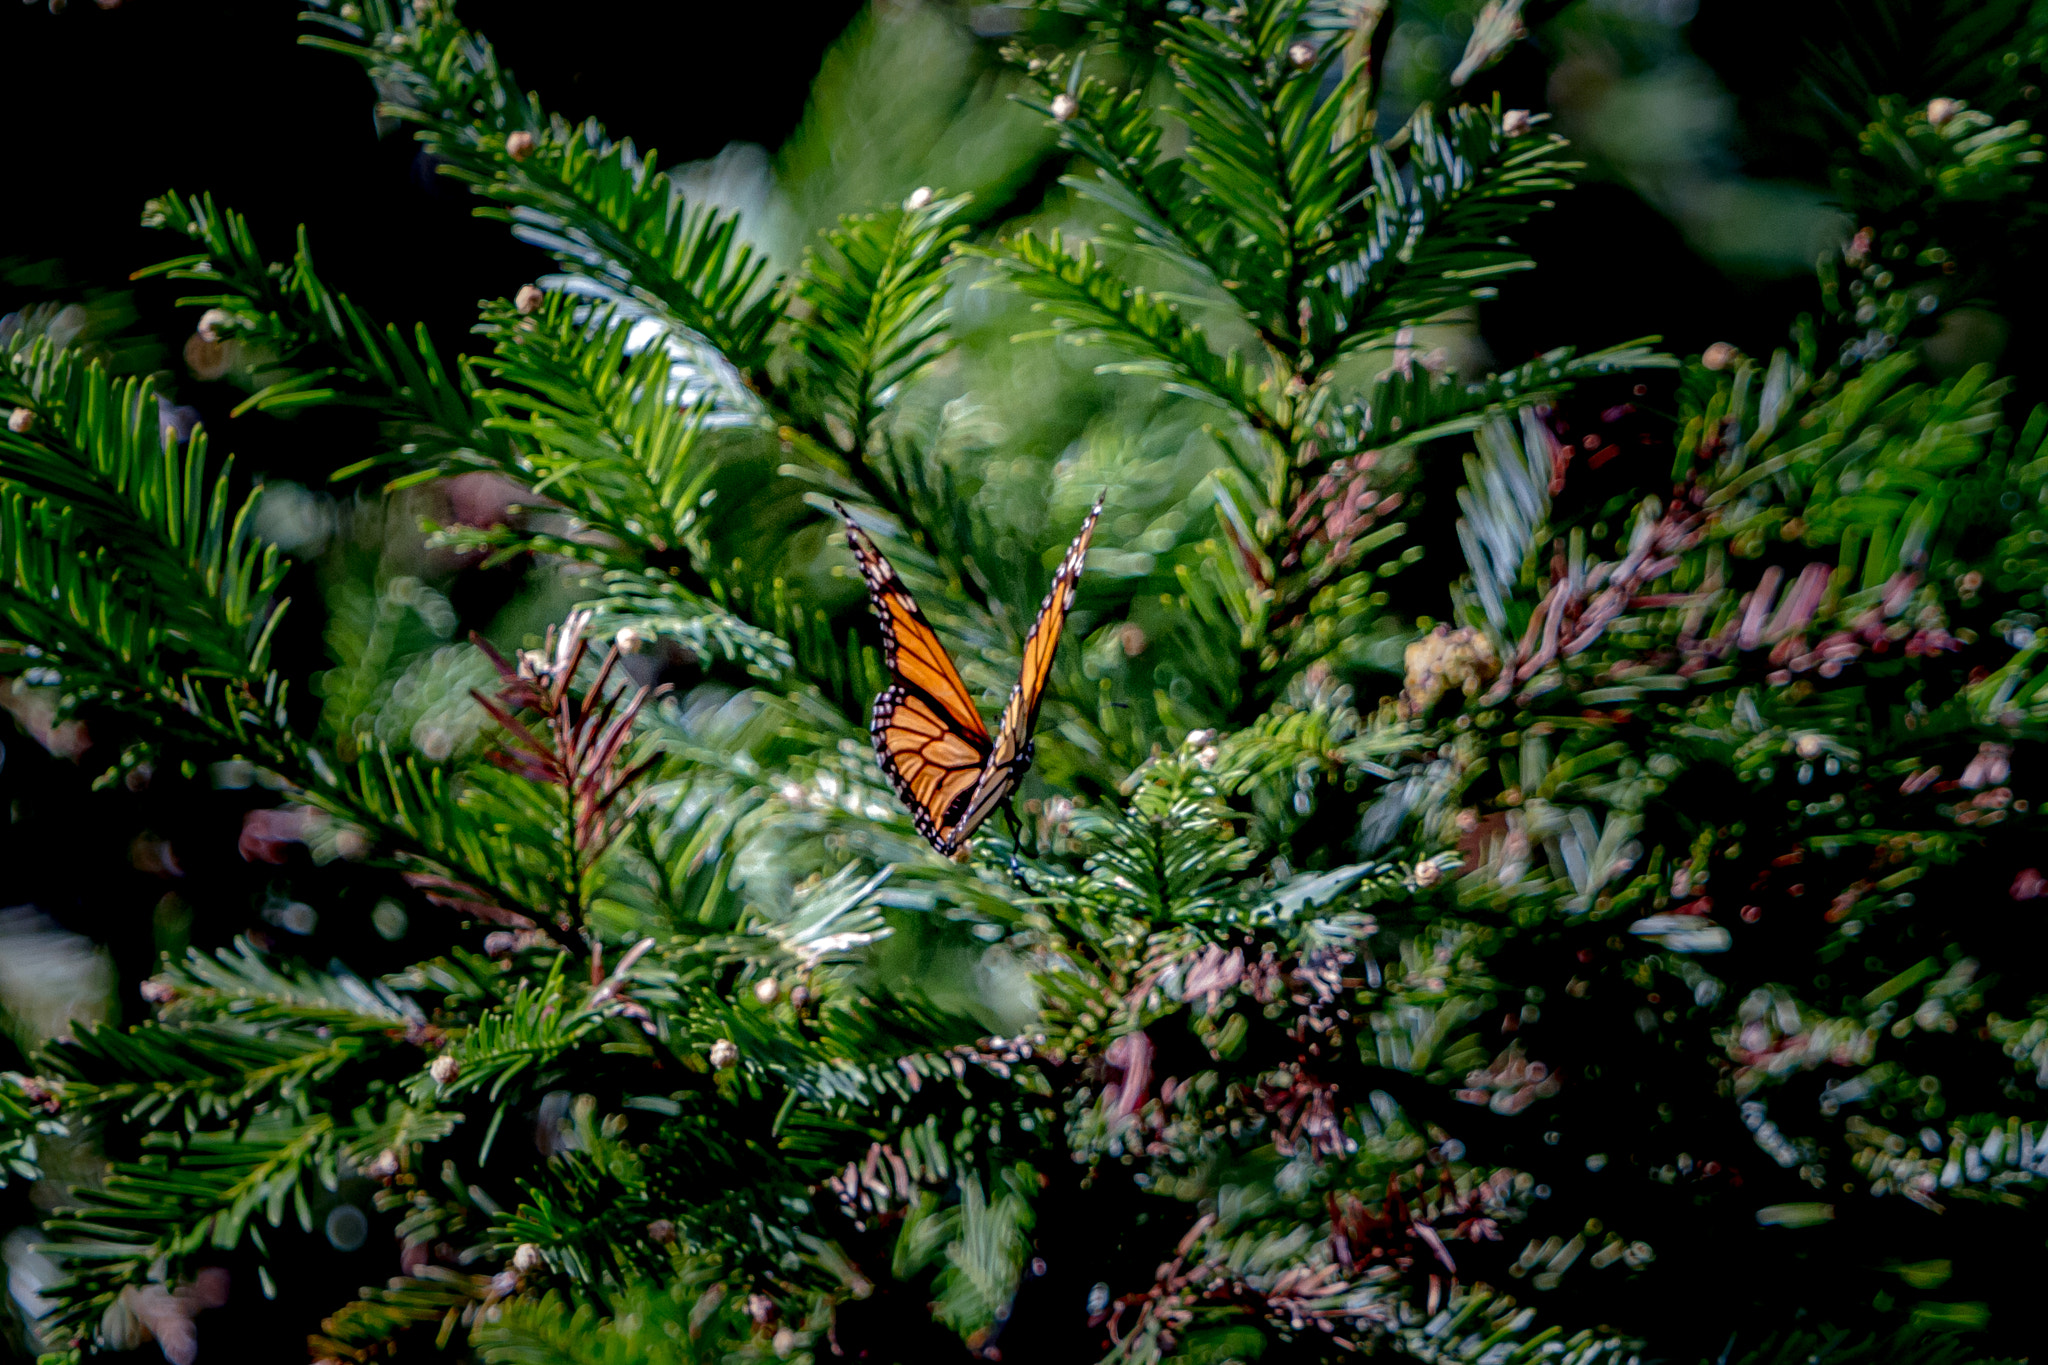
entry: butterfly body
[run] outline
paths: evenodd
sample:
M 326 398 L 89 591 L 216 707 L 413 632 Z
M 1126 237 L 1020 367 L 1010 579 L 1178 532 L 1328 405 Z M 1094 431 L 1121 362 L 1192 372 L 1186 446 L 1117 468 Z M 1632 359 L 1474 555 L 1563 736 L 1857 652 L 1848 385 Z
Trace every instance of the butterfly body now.
M 992 735 L 945 649 L 894 568 L 845 512 L 849 543 L 869 589 L 870 603 L 882 626 L 885 665 L 893 681 L 875 700 L 871 731 L 879 763 L 912 816 L 919 833 L 943 856 L 964 859 L 970 835 L 1013 794 L 1036 753 L 1033 730 L 1064 620 L 1073 603 L 1088 544 L 1102 505 L 1098 500 L 1060 566 L 1025 642 L 1022 674 Z

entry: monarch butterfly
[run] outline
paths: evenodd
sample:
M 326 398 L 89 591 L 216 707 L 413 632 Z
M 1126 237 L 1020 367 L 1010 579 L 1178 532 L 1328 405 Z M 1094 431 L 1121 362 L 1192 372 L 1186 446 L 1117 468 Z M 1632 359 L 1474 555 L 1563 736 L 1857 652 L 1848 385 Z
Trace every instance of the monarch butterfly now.
M 1067 613 L 1072 606 L 1092 532 L 1103 506 L 1099 498 L 1056 572 L 1024 644 L 1022 673 L 991 736 L 952 660 L 898 574 L 842 506 L 850 546 L 869 589 L 870 603 L 882 626 L 884 663 L 893 682 L 875 698 L 870 728 L 878 760 L 920 832 L 943 856 L 962 858 L 971 833 L 1012 795 L 1034 757 L 1033 729 Z

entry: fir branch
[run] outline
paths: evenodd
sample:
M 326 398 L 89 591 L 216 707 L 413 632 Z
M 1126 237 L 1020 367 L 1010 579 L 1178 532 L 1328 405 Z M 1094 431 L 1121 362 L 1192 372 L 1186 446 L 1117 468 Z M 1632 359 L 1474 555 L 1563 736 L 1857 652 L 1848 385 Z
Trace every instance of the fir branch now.
M 603 1312 L 556 1295 L 507 1303 L 493 1321 L 479 1327 L 472 1338 L 476 1351 L 490 1365 L 684 1365 L 712 1365 L 756 1349 L 757 1325 L 747 1310 L 747 1295 L 720 1276 L 716 1261 L 695 1257 L 669 1287 L 637 1286 Z M 792 1347 L 806 1339 L 796 1335 Z
M 1578 164 L 1557 159 L 1565 143 L 1547 134 L 1507 132 L 1500 110 L 1483 111 L 1461 104 L 1436 117 L 1424 109 L 1409 123 L 1409 159 L 1404 173 L 1376 157 L 1373 187 L 1338 241 L 1318 256 L 1329 262 L 1308 297 L 1317 319 L 1310 324 L 1310 351 L 1319 365 L 1394 335 L 1400 327 L 1433 320 L 1475 298 L 1491 296 L 1484 281 L 1529 268 L 1532 261 L 1502 239 L 1572 186 L 1568 175 Z
M 0 370 L 0 401 L 35 416 L 0 434 L 0 546 L 16 570 L 4 600 L 14 634 L 11 654 L 30 668 L 45 656 L 78 695 L 91 695 L 216 740 L 276 746 L 270 731 L 282 723 L 283 683 L 269 670 L 269 644 L 284 605 L 272 597 L 287 567 L 275 547 L 260 543 L 249 526 L 256 496 L 235 504 L 229 467 L 211 467 L 202 433 L 183 446 L 161 426 L 156 395 L 148 382 L 116 381 L 101 368 L 39 343 Z
M 911 512 L 867 448 L 879 409 L 943 350 L 939 276 L 959 228 L 946 226 L 961 201 L 928 202 L 902 212 L 902 234 L 877 254 L 850 225 L 810 257 L 796 288 L 810 306 L 862 320 L 867 339 L 849 352 L 798 325 L 793 339 L 797 356 L 817 362 L 785 381 L 770 363 L 793 293 L 785 281 L 770 278 L 767 258 L 743 241 L 735 216 L 688 205 L 630 142 L 613 143 L 594 121 L 574 129 L 515 88 L 486 41 L 458 25 L 444 5 L 374 0 L 353 19 L 315 9 L 304 16 L 342 36 L 304 40 L 361 61 L 387 99 L 381 111 L 412 126 L 446 172 L 471 185 L 519 237 L 549 251 L 568 273 L 548 282 L 584 305 L 566 312 L 579 323 L 623 328 L 633 352 L 667 356 L 674 370 L 657 391 L 669 401 L 702 402 L 717 421 L 774 433 L 806 458 L 827 483 L 850 481 L 860 494 L 902 515 Z
M 438 1323 L 435 1346 L 445 1349 L 458 1326 L 476 1323 L 492 1298 L 492 1276 L 465 1274 L 441 1266 L 426 1266 L 418 1276 L 395 1276 L 387 1285 L 364 1289 L 359 1298 L 345 1305 L 320 1323 L 320 1332 L 308 1337 L 308 1348 L 338 1355 L 391 1345 L 399 1335 L 416 1328 Z
M 582 696 L 570 694 L 589 645 L 583 636 L 588 614 L 577 614 L 562 628 L 562 644 L 544 670 L 532 664 L 517 670 L 494 655 L 502 680 L 497 697 L 472 693 L 503 730 L 510 744 L 490 755 L 500 766 L 522 777 L 535 789 L 558 788 L 561 802 L 553 847 L 559 852 L 557 920 L 566 930 L 580 921 L 599 859 L 631 820 L 639 799 L 621 801 L 660 760 L 658 754 L 627 762 L 635 738 L 634 721 L 652 693 L 650 688 L 615 692 L 608 690 L 621 655 L 616 646 L 609 650 Z M 520 711 L 539 711 L 546 728 L 538 734 L 519 718 Z
M 379 107 L 383 115 L 414 125 L 428 152 L 495 206 L 488 212 L 512 224 L 516 235 L 544 248 L 602 299 L 640 302 L 716 348 L 744 373 L 763 378 L 770 331 L 780 315 L 780 284 L 767 278 L 767 260 L 739 240 L 732 216 L 682 205 L 667 179 L 630 142 L 612 143 L 594 122 L 577 129 L 545 114 L 535 98 L 518 90 L 487 41 L 460 26 L 443 4 L 370 0 L 355 18 L 313 9 L 304 17 L 337 35 L 302 40 L 360 62 L 386 97 Z
M 558 296 L 530 318 L 503 305 L 487 310 L 482 331 L 495 342 L 495 355 L 483 363 L 501 383 L 487 394 L 492 428 L 520 439 L 499 469 L 532 489 L 536 498 L 563 504 L 585 524 L 602 528 L 641 559 L 688 572 L 701 554 L 700 516 L 715 465 L 701 448 L 709 411 L 678 384 L 671 357 L 660 345 L 635 349 L 632 328 L 613 311 L 590 312 Z M 598 544 L 583 551 L 609 566 L 632 561 Z M 708 585 L 700 576 L 691 586 L 701 591 Z
M 834 493 L 856 492 L 912 522 L 930 509 L 909 505 L 902 470 L 886 471 L 876 421 L 879 411 L 944 349 L 940 275 L 959 228 L 945 226 L 961 205 L 955 201 L 928 202 L 902 211 L 903 236 L 877 253 L 850 226 L 810 260 L 801 290 L 808 305 L 863 320 L 862 356 L 821 348 L 821 331 L 795 328 L 792 377 L 769 365 L 776 329 L 794 295 L 767 277 L 767 260 L 740 242 L 736 219 L 687 207 L 628 143 L 612 144 L 594 123 L 574 131 L 513 88 L 487 43 L 459 26 L 443 6 L 377 0 L 352 19 L 315 11 L 306 17 L 344 35 L 307 41 L 361 60 L 387 95 L 386 114 L 411 124 L 448 172 L 471 184 L 521 236 L 552 251 L 571 273 L 552 282 L 581 303 L 561 310 L 574 324 L 621 329 L 628 354 L 667 355 L 672 372 L 653 394 L 705 404 L 710 420 L 777 434 Z M 946 575 L 974 598 L 983 590 L 957 558 Z M 504 551 L 521 541 L 480 536 L 470 542 Z M 672 542 L 668 526 L 625 530 Z M 684 573 L 685 586 L 717 601 L 718 594 Z M 532 545 L 567 551 L 570 544 L 538 535 Z M 951 538 L 935 534 L 930 548 L 946 556 Z
M 1178 305 L 1126 284 L 1086 242 L 1071 253 L 1057 230 L 1044 240 L 1029 231 L 1009 241 L 1003 253 L 989 257 L 1006 280 L 1052 319 L 1051 330 L 1012 338 L 1019 341 L 1035 336 L 1055 336 L 1080 344 L 1106 344 L 1135 354 L 1139 359 L 1105 365 L 1107 371 L 1159 376 L 1167 390 L 1216 403 L 1236 413 L 1255 428 L 1272 429 L 1277 421 L 1259 398 L 1245 362 L 1235 352 L 1219 356 L 1210 346 L 1201 327 L 1181 320 Z
M 289 264 L 266 263 L 244 218 L 206 195 L 182 197 L 172 191 L 147 203 L 143 225 L 178 232 L 205 249 L 134 272 L 133 279 L 162 276 L 214 286 L 221 292 L 180 297 L 177 304 L 209 309 L 201 324 L 202 341 L 244 348 L 258 387 L 234 412 L 283 411 L 328 404 L 370 407 L 395 425 L 408 459 L 436 464 L 503 462 L 502 440 L 483 429 L 484 412 L 473 398 L 476 381 L 461 358 L 451 373 L 422 327 L 408 340 L 394 324 L 379 326 L 345 295 L 328 288 L 314 268 L 307 234 L 302 226 Z M 335 474 L 338 479 L 365 466 L 355 466 Z
M 905 1278 L 937 1260 L 943 1264 L 935 1279 L 934 1316 L 971 1342 L 986 1342 L 1007 1316 L 1029 1254 L 1029 1232 L 1034 1222 L 1031 1199 L 1039 1185 L 1035 1170 L 1023 1165 L 998 1173 L 1001 1189 L 992 1197 L 984 1192 L 979 1178 L 971 1173 L 959 1180 L 960 1203 L 942 1211 L 929 1193 L 906 1217 L 899 1237 L 895 1268 L 899 1278 Z
M 394 1034 L 404 1037 L 404 1026 L 386 1018 L 348 1018 L 338 1026 L 331 1014 L 316 1025 L 291 1019 L 280 1027 L 251 1027 L 232 1022 L 198 1020 L 171 1027 L 83 1030 L 73 1044 L 49 1055 L 51 1073 L 64 1079 L 65 1113 L 75 1116 L 75 1131 L 82 1135 L 97 1125 L 118 1122 L 170 1132 L 245 1121 L 260 1110 L 303 1109 L 309 1097 L 343 1069 L 375 1056 Z M 314 1027 L 329 1029 L 329 1037 L 314 1037 Z
M 421 1071 L 414 1081 L 415 1101 L 437 1095 L 451 1102 L 476 1093 L 504 1112 L 507 1088 L 520 1081 L 513 1098 L 544 1089 L 560 1079 L 575 1062 L 574 1051 L 599 1031 L 606 1017 L 617 1012 L 616 990 L 573 989 L 566 975 L 566 958 L 558 956 L 546 977 L 537 982 L 520 982 L 500 1004 L 486 1011 L 443 1053 L 457 1063 L 453 1077 L 444 1084 Z
M 238 938 L 231 948 L 219 949 L 211 956 L 195 951 L 163 974 L 163 984 L 172 992 L 165 1020 L 230 1018 L 244 1025 L 322 1026 L 369 1033 L 405 1029 L 419 1019 L 419 1011 L 383 982 L 367 982 L 335 963 L 323 974 L 276 962 L 259 953 L 246 939 Z
M 61 1138 L 67 1136 L 63 1121 L 53 1116 L 61 1106 L 61 1098 L 42 1080 L 10 1072 L 0 1074 L 0 1183 L 0 1187 L 17 1180 L 32 1182 L 46 1177 L 41 1165 L 39 1137 Z
M 796 323 L 792 346 L 809 364 L 804 380 L 810 404 L 843 432 L 842 445 L 868 483 L 875 424 L 901 388 L 949 351 L 946 273 L 952 249 L 967 231 L 956 220 L 968 202 L 964 196 L 941 200 L 922 189 L 897 212 L 842 219 L 807 256 L 792 293 L 808 312 Z
M 246 1240 L 262 1243 L 257 1220 L 279 1229 L 290 1215 L 308 1232 L 312 1221 L 306 1186 L 309 1179 L 329 1183 L 335 1180 L 344 1130 L 324 1114 L 299 1123 L 270 1122 L 241 1136 L 207 1134 L 146 1144 L 150 1151 L 138 1162 L 115 1163 L 103 1188 L 74 1190 L 78 1205 L 47 1221 L 46 1228 L 70 1239 L 48 1248 L 67 1274 L 45 1291 L 59 1306 L 44 1320 L 58 1332 L 71 1331 L 79 1345 L 91 1341 L 99 1318 L 126 1288 L 147 1283 L 153 1274 L 180 1275 L 193 1257 L 210 1249 L 235 1250 Z
M 1312 379 L 1339 358 L 1488 293 L 1485 281 L 1530 265 L 1503 237 L 1570 185 L 1561 139 L 1506 126 L 1502 113 L 1457 106 L 1439 118 L 1423 107 L 1393 144 L 1335 134 L 1358 121 L 1355 104 L 1371 82 L 1370 64 L 1348 59 L 1344 43 L 1318 40 L 1348 27 L 1353 16 L 1309 0 L 1264 0 L 1226 18 L 1185 17 L 1172 22 L 1162 47 L 1176 74 L 1192 144 L 1184 158 L 1163 158 L 1154 114 L 1139 88 L 1117 91 L 1093 85 L 1031 101 L 1057 125 L 1065 142 L 1095 164 L 1096 175 L 1071 179 L 1074 187 L 1132 220 L 1139 246 L 1224 291 L 1290 372 Z M 1049 82 L 1068 69 L 1056 63 L 1040 79 Z

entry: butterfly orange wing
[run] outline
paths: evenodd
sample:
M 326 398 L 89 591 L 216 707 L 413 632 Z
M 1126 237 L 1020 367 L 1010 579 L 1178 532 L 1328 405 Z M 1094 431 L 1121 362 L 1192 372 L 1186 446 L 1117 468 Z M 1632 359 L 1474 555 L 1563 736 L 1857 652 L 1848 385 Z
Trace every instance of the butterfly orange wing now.
M 913 818 L 916 828 L 940 853 L 950 856 L 963 844 L 967 831 L 959 827 L 958 811 L 982 779 L 991 746 L 988 732 L 956 667 L 894 568 L 841 507 L 850 545 L 868 587 L 871 605 L 882 626 L 884 663 L 894 682 L 875 698 L 871 730 L 878 761 Z
M 1024 643 L 1021 675 L 1002 713 L 982 774 L 956 825 L 955 842 L 961 842 L 1015 791 L 1032 759 L 1035 724 L 1067 614 L 1075 601 L 1088 546 L 1104 503 L 1099 498 L 1060 564 Z

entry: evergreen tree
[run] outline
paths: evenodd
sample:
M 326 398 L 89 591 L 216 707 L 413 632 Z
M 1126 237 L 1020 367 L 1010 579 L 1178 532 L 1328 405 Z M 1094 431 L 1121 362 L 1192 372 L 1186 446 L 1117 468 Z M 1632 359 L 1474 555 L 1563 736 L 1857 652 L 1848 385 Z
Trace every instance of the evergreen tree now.
M 2048 1002 L 2031 960 L 2044 877 L 2028 841 L 2036 728 L 2047 725 L 2048 418 L 2015 375 L 1945 365 L 1940 338 L 2028 288 L 2048 10 L 2007 0 L 1891 14 L 1939 44 L 1846 42 L 1812 64 L 1840 130 L 1833 189 L 1854 222 L 1779 349 L 1669 357 L 1652 340 L 1582 336 L 1499 373 L 1454 374 L 1431 332 L 1529 264 L 1515 232 L 1572 187 L 1576 163 L 1539 114 L 1459 99 L 1543 15 L 1490 0 L 1446 89 L 1397 109 L 1383 72 L 1394 7 L 1379 0 L 1076 0 L 1029 10 L 1006 55 L 1043 132 L 1006 129 L 968 177 L 826 225 L 785 273 L 775 233 L 691 191 L 628 142 L 552 115 L 439 0 L 314 6 L 310 41 L 363 64 L 380 110 L 558 272 L 481 307 L 471 354 L 357 307 L 314 267 L 315 224 L 277 261 L 230 206 L 169 192 L 145 210 L 182 253 L 144 273 L 189 282 L 194 365 L 247 387 L 241 411 L 283 422 L 368 414 L 376 447 L 331 477 L 352 499 L 327 560 L 331 662 L 313 693 L 278 662 L 292 568 L 253 489 L 144 382 L 24 314 L 0 366 L 0 637 L 16 690 L 135 733 L 107 780 L 254 792 L 243 857 L 307 859 L 389 943 L 321 966 L 276 935 L 162 961 L 139 1023 L 77 1026 L 0 1089 L 10 1179 L 105 1155 L 43 1227 L 64 1270 L 33 1333 L 66 1360 L 152 1334 L 177 1359 L 222 1271 L 328 1304 L 303 1326 L 315 1357 L 527 1362 L 1321 1359 L 1374 1350 L 1469 1362 L 1980 1360 L 2025 1336 L 2021 1258 L 2048 1161 Z M 892 557 L 979 692 L 1001 698 L 1052 565 L 1099 492 L 1108 501 L 1011 837 L 991 821 L 961 864 L 932 857 L 876 766 L 864 731 L 886 671 L 832 504 L 842 502 Z M 427 487 L 470 491 L 437 504 L 433 553 L 530 571 L 552 623 L 523 649 L 454 642 L 447 597 L 371 548 Z M 1018 437 L 1000 372 L 1034 365 L 1122 423 L 1054 460 Z M 970 191 L 1016 184 L 1048 137 L 1099 231 L 991 219 Z M 950 994 L 904 960 L 955 944 L 998 945 L 1009 988 Z M 306 1283 L 321 1237 L 388 1246 L 383 1285 Z M 1093 374 L 1049 362 L 1043 337 L 1082 347 Z

